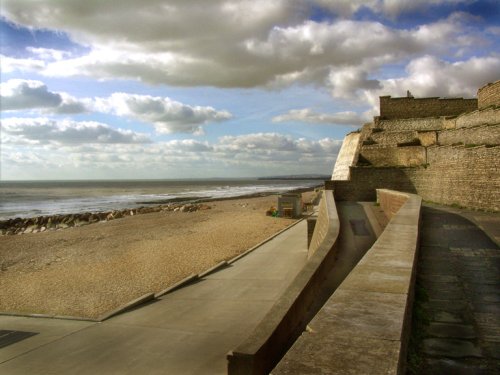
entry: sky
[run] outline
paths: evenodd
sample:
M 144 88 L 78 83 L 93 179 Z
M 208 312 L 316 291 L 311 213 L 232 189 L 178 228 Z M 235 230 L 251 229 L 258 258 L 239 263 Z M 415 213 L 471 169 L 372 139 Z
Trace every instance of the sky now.
M 0 180 L 157 179 L 247 177 L 315 173 L 330 174 L 345 135 L 359 128 L 378 114 L 379 95 L 405 96 L 408 89 L 416 97 L 475 97 L 480 86 L 500 79 L 500 4 L 498 0 L 271 0 L 119 0 L 1 0 L 0 7 L 1 131 Z

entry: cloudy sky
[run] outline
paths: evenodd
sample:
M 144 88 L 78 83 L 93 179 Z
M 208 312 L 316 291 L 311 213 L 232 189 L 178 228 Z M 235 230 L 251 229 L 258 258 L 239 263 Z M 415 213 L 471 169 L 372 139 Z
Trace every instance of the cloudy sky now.
M 1 0 L 1 179 L 119 179 L 214 177 L 241 177 L 305 173 L 330 173 L 344 135 L 356 129 L 376 115 L 379 95 L 403 96 L 409 89 L 415 96 L 474 97 L 482 84 L 500 79 L 500 8 L 497 0 L 240 0 L 85 0 Z

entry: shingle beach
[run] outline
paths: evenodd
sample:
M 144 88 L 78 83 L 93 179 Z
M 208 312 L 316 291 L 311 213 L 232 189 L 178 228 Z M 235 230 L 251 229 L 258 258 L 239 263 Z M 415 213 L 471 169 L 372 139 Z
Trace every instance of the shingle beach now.
M 193 273 L 200 273 L 222 261 L 232 258 L 293 223 L 293 219 L 268 217 L 265 213 L 270 206 L 275 206 L 277 201 L 275 196 L 209 202 L 210 209 L 193 212 L 160 212 L 131 216 L 107 222 L 55 231 L 0 237 L 0 312 L 11 312 L 25 314 L 38 313 L 93 318 L 146 293 L 158 292 Z

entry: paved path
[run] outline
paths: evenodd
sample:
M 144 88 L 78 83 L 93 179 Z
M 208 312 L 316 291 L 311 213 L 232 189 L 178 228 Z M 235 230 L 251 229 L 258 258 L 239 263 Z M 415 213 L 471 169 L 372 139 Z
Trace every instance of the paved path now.
M 500 215 L 448 208 L 426 204 L 423 209 L 423 221 L 417 279 L 417 296 L 414 311 L 413 333 L 410 350 L 413 373 L 429 375 L 436 374 L 500 374 L 500 250 L 496 242 L 500 231 Z M 417 358 L 421 359 L 419 364 Z
M 0 316 L 0 374 L 18 375 L 49 374 L 220 374 L 226 373 L 226 354 L 248 336 L 306 262 L 307 252 L 306 222 L 303 221 L 228 267 L 206 277 L 202 280 L 165 296 L 158 301 L 100 323 Z M 26 332 L 37 333 L 30 337 Z M 6 345 L 1 349 L 2 342 Z

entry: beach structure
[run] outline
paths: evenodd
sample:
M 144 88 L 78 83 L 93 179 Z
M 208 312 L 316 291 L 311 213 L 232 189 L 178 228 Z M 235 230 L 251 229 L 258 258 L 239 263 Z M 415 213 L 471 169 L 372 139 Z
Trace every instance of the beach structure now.
M 425 307 L 442 315 L 431 315 L 431 332 L 423 345 L 424 363 L 440 373 L 454 373 L 499 368 L 494 348 L 500 322 L 485 321 L 485 304 L 497 312 L 500 306 L 477 297 L 493 287 L 500 287 L 498 270 L 490 270 L 488 259 L 480 248 L 487 248 L 489 253 L 499 255 L 499 214 L 467 215 L 459 210 L 451 213 L 441 206 L 432 209 L 422 206 L 422 199 L 445 205 L 498 212 L 500 207 L 500 80 L 478 89 L 478 99 L 403 98 L 380 97 L 380 115 L 357 131 L 346 136 L 330 181 L 325 181 L 325 187 L 316 218 L 308 222 L 308 263 L 252 335 L 227 356 L 229 374 L 314 374 L 318 373 L 387 374 L 406 374 L 418 262 L 428 289 L 437 302 L 431 302 Z M 458 302 L 467 300 L 467 320 L 444 321 L 439 317 L 455 316 Z M 371 230 L 378 232 L 376 241 L 360 254 L 360 243 Z M 427 250 L 439 248 L 441 256 L 437 261 L 417 257 L 421 241 L 426 258 L 433 255 Z M 460 269 L 443 284 L 452 262 L 458 262 Z M 379 207 L 389 222 L 381 224 L 373 207 Z M 353 212 L 362 206 L 369 219 L 362 218 Z M 366 201 L 377 202 L 375 206 L 361 203 Z M 331 294 L 322 301 L 326 290 Z
M 493 263 L 500 253 L 499 174 L 500 80 L 479 89 L 478 100 L 426 98 L 381 98 L 381 114 L 359 131 L 347 136 L 330 181 L 326 181 L 312 222 L 301 221 L 244 253 L 187 278 L 159 293 L 149 293 L 96 320 L 84 321 L 80 318 L 59 316 L 0 316 L 2 327 L 0 373 L 19 375 L 29 373 L 99 373 L 246 374 L 406 374 L 408 355 L 417 278 L 429 294 L 429 302 L 423 307 L 430 316 L 429 327 L 422 328 L 424 361 L 433 371 L 419 373 L 495 373 L 499 366 L 498 353 L 499 270 Z M 465 211 L 442 204 L 460 206 L 492 212 Z M 284 201 L 283 209 L 293 209 L 295 200 Z M 441 204 L 422 203 L 423 199 Z
M 284 217 L 297 218 L 302 215 L 302 202 L 300 193 L 287 193 L 279 196 L 278 199 L 278 212 L 280 217 Z
M 375 117 L 373 122 L 364 125 L 358 132 L 347 135 L 344 141 L 348 148 L 343 145 L 331 181 L 326 182 L 326 187 L 335 191 L 335 200 L 358 201 L 372 201 L 376 198 L 375 189 L 383 187 L 420 195 L 425 200 L 444 204 L 500 212 L 500 175 L 499 171 L 500 149 L 500 80 L 478 89 L 478 99 L 403 98 L 380 97 L 380 116 Z

